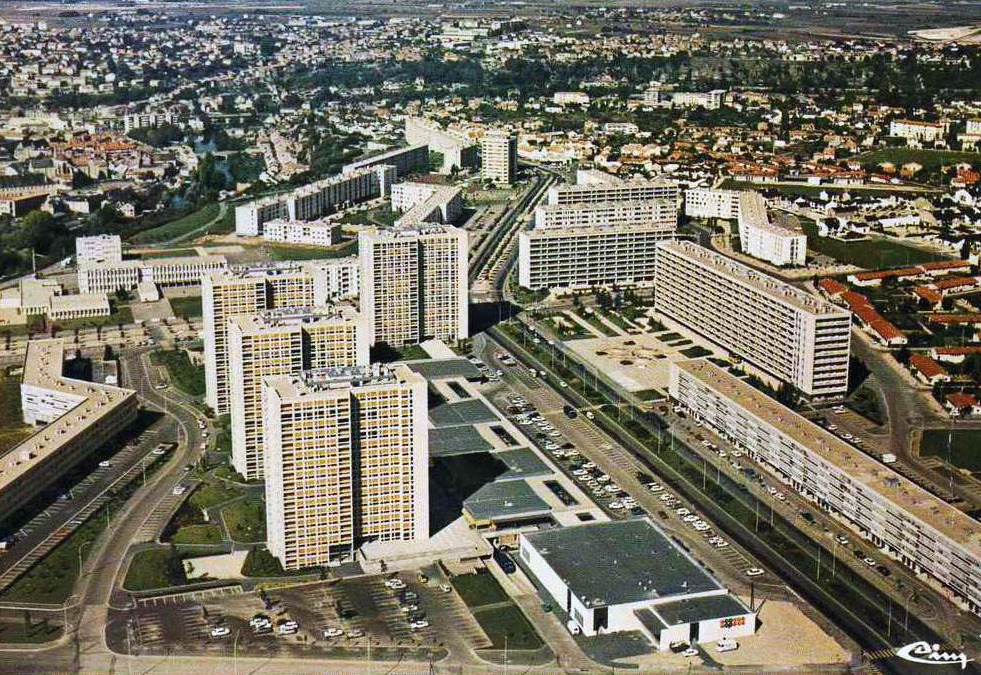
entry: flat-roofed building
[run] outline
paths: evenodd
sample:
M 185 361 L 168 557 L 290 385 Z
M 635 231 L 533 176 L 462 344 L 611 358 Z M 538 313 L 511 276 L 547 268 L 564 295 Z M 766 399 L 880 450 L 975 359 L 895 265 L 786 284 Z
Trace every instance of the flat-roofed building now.
M 511 185 L 517 180 L 517 136 L 511 133 L 500 131 L 487 131 L 481 139 L 481 178 L 499 185 Z
M 553 186 L 548 190 L 548 205 L 564 204 L 580 204 L 598 202 L 642 201 L 666 199 L 674 203 L 678 201 L 679 189 L 676 183 L 667 179 L 660 178 L 652 180 L 637 179 L 625 181 L 587 182 L 574 185 L 568 184 Z
M 102 262 L 122 262 L 122 247 L 119 235 L 95 235 L 97 236 L 77 237 L 75 241 L 77 261 Z
M 975 614 L 981 614 L 981 523 L 821 427 L 799 415 L 752 386 L 706 360 L 700 359 L 672 363 L 669 395 L 729 439 L 777 477 L 839 519 L 917 573 L 927 574 Z
M 949 131 L 949 123 L 944 121 L 932 122 L 919 120 L 895 119 L 890 122 L 889 135 L 895 137 L 900 137 L 916 143 L 933 143 L 943 140 Z
M 47 310 L 47 316 L 54 320 L 63 320 L 107 316 L 111 315 L 111 309 L 107 296 L 103 293 L 83 293 L 68 295 L 53 295 L 49 301 L 50 305 Z
M 382 342 L 395 347 L 432 338 L 454 341 L 467 338 L 469 305 L 467 232 L 454 226 L 438 225 L 403 230 L 363 231 L 359 233 L 360 280 L 360 307 L 368 322 L 371 344 Z
M 191 285 L 200 283 L 202 277 L 205 273 L 228 269 L 227 259 L 221 255 L 193 256 L 138 260 L 124 260 L 116 262 L 99 262 L 80 260 L 78 264 L 77 277 L 79 288 L 82 293 L 114 293 L 118 290 L 132 290 L 137 288 L 140 283 L 145 281 L 161 285 Z
M 676 642 L 701 643 L 754 635 L 756 627 L 756 613 L 732 595 L 703 567 L 648 519 L 599 522 L 520 534 L 518 558 L 581 631 L 586 636 L 627 631 L 640 631 L 663 652 Z
M 452 224 L 462 216 L 462 191 L 459 187 L 424 183 L 405 182 L 392 186 L 392 209 L 404 214 L 394 222 L 396 228 L 416 227 L 426 223 L 439 224 Z
M 229 373 L 227 332 L 229 319 L 240 314 L 253 314 L 267 310 L 283 308 L 308 307 L 315 305 L 314 278 L 306 265 L 295 263 L 284 263 L 231 272 L 217 272 L 205 275 L 202 281 L 202 302 L 206 388 L 206 402 L 216 414 L 230 413 L 229 398 Z
M 807 236 L 800 228 L 789 221 L 790 216 L 786 214 L 768 212 L 766 199 L 757 192 L 745 191 L 740 195 L 739 204 L 738 227 L 741 251 L 746 254 L 778 266 L 802 266 L 806 264 Z
M 349 175 L 365 169 L 376 169 L 380 167 L 392 167 L 394 174 L 391 178 L 400 178 L 415 170 L 428 168 L 429 162 L 429 146 L 423 143 L 394 149 L 381 153 L 362 158 L 343 166 L 342 175 Z M 383 194 L 388 194 L 387 186 Z
M 248 480 L 263 478 L 262 379 L 269 376 L 297 374 L 305 370 L 346 366 L 367 365 L 369 360 L 368 342 L 364 323 L 359 313 L 350 305 L 324 308 L 291 308 L 234 316 L 228 319 L 229 391 L 232 437 L 232 463 L 236 470 Z
M 674 201 L 667 199 L 646 200 L 617 201 L 546 205 L 539 205 L 535 211 L 535 229 L 588 227 L 595 226 L 607 227 L 636 225 L 641 226 L 659 225 L 665 233 L 673 233 L 677 227 L 677 207 Z
M 843 395 L 847 390 L 851 312 L 689 241 L 674 240 L 658 243 L 654 295 L 656 310 L 776 378 L 790 384 L 807 397 L 834 397 Z
M 381 165 L 353 170 L 318 181 L 301 186 L 287 192 L 268 196 L 237 206 L 235 213 L 236 234 L 251 236 L 260 236 L 264 234 L 265 224 L 271 221 L 308 221 L 322 218 L 342 208 L 387 195 L 397 173 L 393 166 Z
M 711 188 L 693 188 L 685 190 L 685 214 L 690 217 L 699 218 L 715 218 L 733 220 L 739 218 L 739 207 L 742 191 Z
M 11 515 L 61 478 L 132 423 L 137 415 L 137 394 L 131 390 L 64 377 L 63 370 L 65 345 L 62 339 L 31 340 L 28 344 L 20 391 L 23 420 L 26 424 L 46 425 L 0 456 L 0 514 Z
M 360 264 L 358 256 L 347 256 L 349 257 L 331 259 L 307 263 L 305 267 L 314 278 L 314 304 L 318 306 L 324 305 L 333 300 L 358 296 L 360 291 Z
M 451 173 L 454 167 L 459 169 L 474 168 L 479 165 L 478 145 L 462 134 L 443 128 L 436 121 L 420 117 L 406 116 L 405 121 L 405 134 L 406 142 L 410 145 L 427 145 L 430 151 L 439 153 L 443 155 L 442 173 Z
M 328 564 L 367 541 L 423 540 L 429 537 L 427 394 L 425 379 L 404 365 L 387 366 L 377 364 L 366 367 L 324 369 L 295 375 L 266 378 L 263 388 L 267 546 L 287 570 Z
M 660 224 L 540 229 L 520 231 L 518 237 L 518 281 L 522 287 L 533 289 L 562 287 L 583 288 L 610 284 L 627 285 L 651 283 L 655 276 L 656 244 L 675 235 L 673 229 L 667 229 Z
M 262 237 L 268 241 L 305 245 L 329 247 L 338 244 L 341 238 L 341 227 L 340 223 L 322 219 L 311 221 L 289 220 L 277 219 L 264 223 Z

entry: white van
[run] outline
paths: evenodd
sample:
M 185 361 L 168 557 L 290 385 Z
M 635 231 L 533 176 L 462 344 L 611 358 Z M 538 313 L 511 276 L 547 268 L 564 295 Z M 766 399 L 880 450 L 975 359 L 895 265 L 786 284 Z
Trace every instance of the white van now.
M 574 620 L 570 619 L 567 623 L 567 628 L 571 635 L 581 635 L 581 629 L 579 625 Z
M 716 642 L 716 650 L 719 652 L 725 652 L 737 650 L 739 645 L 734 639 L 730 638 L 725 638 Z

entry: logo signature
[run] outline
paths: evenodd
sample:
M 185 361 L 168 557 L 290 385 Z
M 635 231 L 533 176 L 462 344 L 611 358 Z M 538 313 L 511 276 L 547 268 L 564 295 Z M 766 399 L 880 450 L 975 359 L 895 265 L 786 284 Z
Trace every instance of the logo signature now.
M 964 652 L 950 652 L 940 651 L 940 644 L 931 644 L 925 641 L 919 641 L 903 646 L 896 651 L 896 656 L 910 662 L 931 665 L 937 665 L 960 664 L 962 670 L 966 669 L 967 663 L 972 661 Z

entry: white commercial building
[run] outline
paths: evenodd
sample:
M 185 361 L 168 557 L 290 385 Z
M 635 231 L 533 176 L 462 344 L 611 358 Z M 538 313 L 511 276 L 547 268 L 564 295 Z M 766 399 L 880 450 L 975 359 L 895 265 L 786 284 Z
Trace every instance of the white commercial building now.
M 324 217 L 338 210 L 372 199 L 387 195 L 397 173 L 394 167 L 388 165 L 372 166 L 354 170 L 305 185 L 284 193 L 265 197 L 236 207 L 235 216 L 236 234 L 258 237 L 263 234 L 265 224 L 271 221 L 309 221 Z
M 31 340 L 28 344 L 20 389 L 22 416 L 25 424 L 42 425 L 36 432 L 0 456 L 0 514 L 11 515 L 58 481 L 94 452 L 100 449 L 137 418 L 137 397 L 134 391 L 113 386 L 74 379 L 63 376 L 65 344 L 61 339 Z
M 481 138 L 481 177 L 500 185 L 510 185 L 516 181 L 517 173 L 517 135 L 505 132 L 489 131 Z
M 788 215 L 779 213 L 769 214 L 765 197 L 755 192 L 747 191 L 740 196 L 739 205 L 738 227 L 741 252 L 778 266 L 804 266 L 806 262 L 807 238 L 803 231 L 790 223 Z
M 365 231 L 359 232 L 360 282 L 360 307 L 368 322 L 371 344 L 382 342 L 394 347 L 434 338 L 456 342 L 468 336 L 468 243 L 467 232 L 456 227 L 443 225 L 404 230 Z
M 704 359 L 672 363 L 669 394 L 704 422 L 725 435 L 762 466 L 810 500 L 855 529 L 861 535 L 917 573 L 927 574 L 972 612 L 981 615 L 981 523 L 846 442 L 789 409 L 748 384 Z
M 726 90 L 713 90 L 708 92 L 671 92 L 669 95 L 672 106 L 689 108 L 702 107 L 708 110 L 716 110 L 721 108 L 726 94 Z
M 396 228 L 414 227 L 426 223 L 451 224 L 462 216 L 462 189 L 452 186 L 424 183 L 405 182 L 392 186 L 392 210 L 404 214 L 394 222 Z
M 78 262 L 77 277 L 79 289 L 83 293 L 113 293 L 120 289 L 125 290 L 135 290 L 142 281 L 163 285 L 190 285 L 199 283 L 203 275 L 210 272 L 228 269 L 227 259 L 221 255 L 204 255 L 197 256 L 136 260 L 124 260 L 116 262 L 96 262 L 82 261 Z
M 478 145 L 462 134 L 444 129 L 435 121 L 420 117 L 406 116 L 405 121 L 405 134 L 406 142 L 411 145 L 427 145 L 431 151 L 442 154 L 443 158 L 441 173 L 451 173 L 454 167 L 461 169 L 478 167 L 479 161 Z
M 263 477 L 262 408 L 262 382 L 264 377 L 297 374 L 305 370 L 333 367 L 367 365 L 369 361 L 369 350 L 365 325 L 359 313 L 348 305 L 324 308 L 290 308 L 233 316 L 228 319 L 229 391 L 232 435 L 232 466 L 249 481 Z
M 294 221 L 277 219 L 264 223 L 262 237 L 268 241 L 328 247 L 336 245 L 340 241 L 341 233 L 341 224 L 323 219 L 312 221 Z
M 263 386 L 267 546 L 287 570 L 328 564 L 370 541 L 426 540 L 429 534 L 427 386 L 424 378 L 404 365 L 386 366 L 372 366 L 308 371 L 298 375 L 267 378 Z
M 75 240 L 77 261 L 81 261 L 101 263 L 110 263 L 122 261 L 122 251 L 121 240 L 118 235 L 96 235 L 98 236 L 77 237 Z
M 518 558 L 578 629 L 586 636 L 639 630 L 662 652 L 677 643 L 699 644 L 754 635 L 756 628 L 756 613 L 728 592 L 707 570 L 647 519 L 599 522 L 520 534 Z
M 677 184 L 667 179 L 659 178 L 651 181 L 641 179 L 628 181 L 610 180 L 603 182 L 591 181 L 575 185 L 565 184 L 553 186 L 548 191 L 548 205 L 573 204 L 581 204 L 595 202 L 639 201 L 666 199 L 677 204 L 679 191 Z
M 847 390 L 850 341 L 850 312 L 689 241 L 658 242 L 654 295 L 656 310 L 776 378 L 792 385 L 807 397 L 834 397 L 844 395 Z

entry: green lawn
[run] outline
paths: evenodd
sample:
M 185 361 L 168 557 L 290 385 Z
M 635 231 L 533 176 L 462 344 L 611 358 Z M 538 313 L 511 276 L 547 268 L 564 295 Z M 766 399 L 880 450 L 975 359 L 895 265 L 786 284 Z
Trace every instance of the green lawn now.
M 230 535 L 235 542 L 246 543 L 263 542 L 266 538 L 266 527 L 264 503 L 257 497 L 248 497 L 223 508 L 221 512 L 226 526 Z
M 130 564 L 123 584 L 126 589 L 132 591 L 144 591 L 165 588 L 182 585 L 187 583 L 180 557 L 171 553 L 170 549 L 154 549 L 139 552 L 135 555 Z
M 330 248 L 311 246 L 270 245 L 264 247 L 270 256 L 276 260 L 317 260 L 344 257 L 357 254 L 358 250 L 357 238 Z
M 223 537 L 221 529 L 213 523 L 205 524 L 193 524 L 180 527 L 173 535 L 169 541 L 175 544 L 217 544 L 223 542 Z
M 910 247 L 882 238 L 875 238 L 851 242 L 846 242 L 836 239 L 818 236 L 816 226 L 811 222 L 803 221 L 802 226 L 808 237 L 808 248 L 815 251 L 834 258 L 843 263 L 856 265 L 868 269 L 877 269 L 910 265 L 947 258 L 945 256 Z
M 0 453 L 4 452 L 18 444 L 33 433 L 33 427 L 23 424 L 21 408 L 20 376 L 9 375 L 7 369 L 1 369 L 0 374 Z
M 896 185 L 876 184 L 866 184 L 861 187 L 843 185 L 775 184 L 762 184 L 731 179 L 727 179 L 720 187 L 721 189 L 740 190 L 749 190 L 772 189 L 785 196 L 812 198 L 817 197 L 822 193 L 833 194 L 847 192 L 854 197 L 863 196 L 881 197 L 896 194 L 906 195 L 913 194 L 931 194 L 939 192 L 937 188 L 925 186 L 915 186 L 905 190 Z
M 508 601 L 509 597 L 491 573 L 485 571 L 451 577 L 451 583 L 467 605 L 472 608 L 484 605 Z
M 139 245 L 157 243 L 170 240 L 188 233 L 202 227 L 218 215 L 220 208 L 217 203 L 211 203 L 196 211 L 178 219 L 151 229 L 140 232 L 129 239 L 131 243 Z
M 619 335 L 619 333 L 602 321 L 595 311 L 591 312 L 581 310 L 575 313 L 582 318 L 588 323 L 599 331 L 603 335 L 607 337 L 615 337 Z
M 250 550 L 243 565 L 242 574 L 248 577 L 269 577 L 300 576 L 319 572 L 317 568 L 308 568 L 286 572 L 282 567 L 280 561 L 264 548 L 256 548 Z
M 873 164 L 877 165 L 884 162 L 891 162 L 899 168 L 904 164 L 911 162 L 921 164 L 926 172 L 931 172 L 943 167 L 950 167 L 962 162 L 972 163 L 976 167 L 981 165 L 981 153 L 973 152 L 904 148 L 886 148 L 856 155 L 853 159 L 865 164 Z
M 981 429 L 964 429 L 951 431 L 944 429 L 931 429 L 924 431 L 920 446 L 920 454 L 924 456 L 937 456 L 959 468 L 967 469 L 972 472 L 981 472 Z
M 474 611 L 474 617 L 491 640 L 495 649 L 518 649 L 535 650 L 542 646 L 542 640 L 519 608 L 515 604 L 506 606 Z
M 179 257 L 194 257 L 199 255 L 196 249 L 192 248 L 181 248 L 177 249 L 166 249 L 140 254 L 140 258 L 148 260 L 151 259 L 155 259 Z
M 186 319 L 203 317 L 202 300 L 201 296 L 190 297 L 175 298 L 168 300 L 175 316 L 182 317 Z
M 49 322 L 49 325 L 57 330 L 70 330 L 91 328 L 114 327 L 120 324 L 129 324 L 133 323 L 133 318 L 131 310 L 128 306 L 114 308 L 110 315 L 84 318 L 55 320 Z
M 198 397 L 204 395 L 206 387 L 205 381 L 204 366 L 193 364 L 185 351 L 179 349 L 154 352 L 151 355 L 151 360 L 154 364 L 165 366 L 174 385 L 189 395 Z
M 62 626 L 54 625 L 45 620 L 37 620 L 32 616 L 30 626 L 23 621 L 8 620 L 0 621 L 0 643 L 13 644 L 38 644 L 55 640 L 62 634 Z
M 222 483 L 214 482 L 216 483 L 207 483 L 196 488 L 189 498 L 189 503 L 199 509 L 207 509 L 240 497 L 244 492 L 240 489 L 227 486 Z

